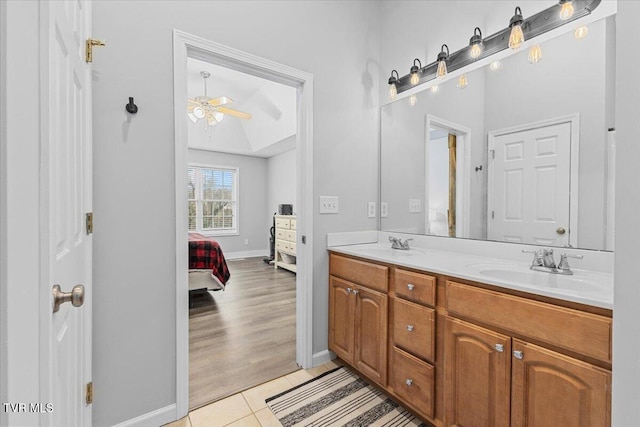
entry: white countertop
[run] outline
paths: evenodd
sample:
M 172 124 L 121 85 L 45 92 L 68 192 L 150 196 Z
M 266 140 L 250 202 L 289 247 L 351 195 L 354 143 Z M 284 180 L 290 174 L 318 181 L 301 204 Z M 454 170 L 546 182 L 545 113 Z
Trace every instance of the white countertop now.
M 529 270 L 529 262 L 519 262 L 502 258 L 497 258 L 429 248 L 413 248 L 408 251 L 390 249 L 390 243 L 366 243 L 368 244 L 333 245 L 327 249 L 335 252 L 426 271 L 493 285 L 505 288 L 608 309 L 613 309 L 613 275 L 609 273 L 572 268 L 574 275 L 563 275 Z

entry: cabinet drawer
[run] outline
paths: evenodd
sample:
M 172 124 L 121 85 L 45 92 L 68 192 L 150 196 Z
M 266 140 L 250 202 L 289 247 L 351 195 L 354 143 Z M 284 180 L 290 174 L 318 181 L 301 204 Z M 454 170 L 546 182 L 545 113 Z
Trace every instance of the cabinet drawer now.
M 292 230 L 296 230 L 296 219 L 290 219 L 290 229 Z
M 458 283 L 447 280 L 446 307 L 449 313 L 508 330 L 529 338 L 544 342 L 590 357 L 607 362 L 611 362 L 612 319 L 607 317 L 505 294 Z
M 432 361 L 434 360 L 435 335 L 435 310 L 397 298 L 395 298 L 393 303 L 394 311 L 394 341 L 395 345 L 402 348 L 419 357 Z
M 290 219 L 286 218 L 276 218 L 276 228 L 289 229 L 290 229 Z
M 407 401 L 423 414 L 429 417 L 433 417 L 434 413 L 434 367 L 397 348 L 393 348 L 393 359 L 391 377 L 391 385 L 395 394 Z
M 400 269 L 395 269 L 394 274 L 395 292 L 398 296 L 435 307 L 436 281 L 435 277 Z
M 344 257 L 336 254 L 330 254 L 330 274 L 358 284 L 360 284 L 377 290 L 384 291 L 388 291 L 388 267 L 362 261 Z
M 279 239 L 284 239 L 286 238 L 286 234 L 287 230 L 280 229 L 276 229 L 276 238 Z
M 280 240 L 276 240 L 276 249 L 280 251 L 289 251 L 289 246 L 288 242 Z
M 286 230 L 284 232 L 284 236 L 285 240 L 287 240 L 291 242 L 295 242 L 296 240 L 296 231 Z
M 295 255 L 296 253 L 296 243 L 292 242 L 288 242 L 287 247 L 288 245 L 288 250 L 291 254 Z

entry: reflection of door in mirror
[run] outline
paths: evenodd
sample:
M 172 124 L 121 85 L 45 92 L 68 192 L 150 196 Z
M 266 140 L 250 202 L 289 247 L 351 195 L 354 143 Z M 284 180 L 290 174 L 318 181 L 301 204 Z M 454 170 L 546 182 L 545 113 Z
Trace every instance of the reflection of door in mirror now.
M 572 122 L 560 119 L 553 124 L 547 123 L 522 127 L 505 131 L 489 132 L 488 227 L 488 238 L 492 240 L 553 246 L 565 246 L 572 244 L 571 227 L 576 225 L 570 223 L 570 201 L 565 195 L 570 194 L 571 180 L 571 168 Z
M 456 237 L 456 175 L 457 171 L 456 152 L 456 135 L 438 127 L 432 127 L 429 131 L 427 152 L 428 158 L 428 203 L 427 234 Z

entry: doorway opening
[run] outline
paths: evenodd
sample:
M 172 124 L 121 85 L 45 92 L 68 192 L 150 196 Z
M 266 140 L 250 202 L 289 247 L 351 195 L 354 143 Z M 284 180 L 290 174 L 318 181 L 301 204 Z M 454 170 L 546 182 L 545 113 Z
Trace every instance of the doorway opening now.
M 285 369 L 308 368 L 312 366 L 312 261 L 312 120 L 312 92 L 313 78 L 310 74 L 227 47 L 174 29 L 174 88 L 176 143 L 176 216 L 177 348 L 176 353 L 177 393 L 176 418 L 186 415 L 189 409 L 210 402 L 206 398 L 190 404 L 189 368 L 188 231 L 190 225 L 196 231 L 203 231 L 212 225 L 220 227 L 212 238 L 222 241 L 220 247 L 230 254 L 228 264 L 231 275 L 227 290 L 220 292 L 207 292 L 197 304 L 233 307 L 227 316 L 219 312 L 208 320 L 212 329 L 229 326 L 235 314 L 256 313 L 280 298 L 264 285 L 279 280 L 286 274 L 289 284 L 289 296 L 295 303 L 286 315 L 295 318 L 295 358 L 283 362 Z M 189 98 L 193 99 L 188 83 L 191 62 L 197 65 L 191 70 L 202 78 L 205 71 L 210 79 L 222 80 L 225 73 L 243 74 L 247 79 L 260 79 L 269 90 L 254 97 L 252 106 L 250 101 L 239 102 L 242 95 L 232 104 L 227 93 L 232 88 L 214 87 L 211 81 L 207 102 L 214 107 L 224 105 L 238 112 L 234 115 L 222 107 L 203 113 L 189 108 Z M 270 204 L 294 205 L 296 234 L 287 234 L 296 248 L 296 274 L 263 262 L 269 254 L 269 230 L 278 207 Z M 228 194 L 239 190 L 246 194 L 241 184 L 261 181 L 268 186 L 272 178 L 254 176 L 261 163 L 266 171 L 269 160 L 282 155 L 287 158 L 273 161 L 272 169 L 288 169 L 288 180 L 295 176 L 293 191 L 279 199 L 276 191 L 271 198 L 264 195 L 252 197 L 264 199 L 264 208 L 260 213 L 241 195 Z M 255 126 L 242 126 L 253 107 L 260 112 L 249 120 L 257 125 L 269 115 L 273 119 L 283 116 L 283 111 L 273 100 L 278 89 L 290 93 L 294 112 L 292 136 L 282 138 L 275 135 L 278 144 L 265 144 L 267 134 Z M 224 200 L 206 200 L 202 192 L 192 199 L 188 184 L 189 172 L 198 168 L 201 175 L 218 171 L 232 171 Z M 275 349 L 265 349 L 251 360 L 235 357 L 236 364 L 250 363 L 264 367 L 271 363 L 279 364 Z M 256 239 L 243 235 L 252 226 L 243 223 L 243 212 L 250 217 L 258 217 L 258 235 L 264 232 L 260 249 L 252 249 L 251 242 Z M 214 348 L 208 358 L 234 355 L 234 345 L 253 345 L 240 339 L 226 349 Z M 261 319 L 242 320 L 236 319 L 237 326 L 248 333 L 259 326 Z M 246 140 L 236 137 L 222 137 L 227 129 L 221 126 L 229 123 L 238 130 L 241 125 Z M 192 135 L 198 124 L 206 133 L 200 141 L 195 141 Z M 274 155 L 269 151 L 278 145 L 290 148 Z M 247 144 L 254 155 L 248 155 L 237 148 Z M 188 210 L 187 200 L 193 201 L 197 209 Z M 206 148 L 212 144 L 220 143 L 216 152 Z M 249 290 L 243 297 L 238 291 L 232 298 L 232 291 Z M 252 163 L 233 167 L 239 160 Z M 206 209 L 201 206 L 205 202 L 214 204 Z M 206 70 L 197 70 L 205 65 L 213 68 Z M 225 380 L 232 383 L 239 378 L 234 377 Z M 262 331 L 263 340 L 270 335 Z M 249 85 L 248 80 L 242 86 L 246 89 Z M 206 327 L 198 333 L 208 333 Z M 258 383 L 270 378 L 258 378 Z M 247 384 L 244 389 L 257 384 Z M 273 332 L 279 327 L 274 323 Z M 226 369 L 221 366 L 212 369 Z

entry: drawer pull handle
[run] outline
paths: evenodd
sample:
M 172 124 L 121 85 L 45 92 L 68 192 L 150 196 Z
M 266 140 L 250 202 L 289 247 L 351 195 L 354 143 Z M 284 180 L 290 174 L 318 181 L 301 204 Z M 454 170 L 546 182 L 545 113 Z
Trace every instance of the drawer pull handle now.
M 407 284 L 407 287 L 409 291 L 412 291 L 413 290 L 415 286 L 412 284 Z
M 352 290 L 352 288 L 348 287 L 347 289 L 347 293 L 350 294 L 351 294 Z
M 413 382 L 413 380 L 411 379 L 406 379 L 405 383 L 406 383 L 407 386 L 412 386 Z
M 519 351 L 513 351 L 513 356 L 517 359 L 521 360 L 524 357 L 523 352 Z
M 414 327 L 413 325 L 407 325 L 407 331 L 411 332 L 413 331 Z
M 501 344 L 495 344 L 494 346 L 497 352 L 503 352 L 504 350 L 504 346 Z

